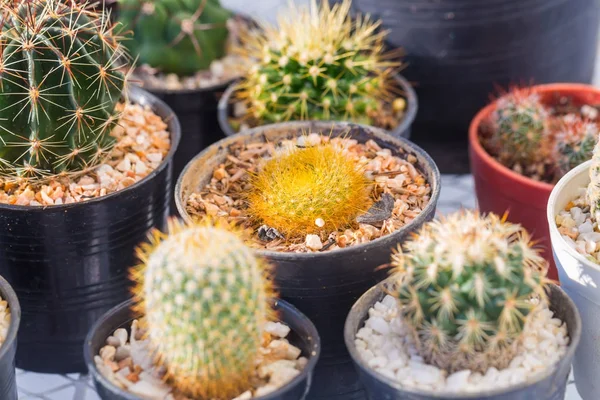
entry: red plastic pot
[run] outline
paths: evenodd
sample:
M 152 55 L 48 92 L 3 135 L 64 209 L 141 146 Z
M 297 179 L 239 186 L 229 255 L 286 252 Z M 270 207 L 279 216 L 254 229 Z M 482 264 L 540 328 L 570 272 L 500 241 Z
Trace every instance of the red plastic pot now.
M 471 167 L 475 182 L 475 187 L 479 208 L 483 212 L 493 212 L 501 215 L 508 211 L 508 220 L 523 225 L 533 236 L 543 250 L 543 255 L 550 262 L 549 279 L 559 279 L 552 255 L 550 237 L 546 214 L 546 205 L 554 185 L 536 181 L 519 174 L 504 166 L 486 152 L 479 140 L 479 130 L 482 123 L 489 117 L 496 107 L 495 101 L 478 112 L 471 122 L 469 130 L 469 148 Z M 542 102 L 550 102 L 556 95 L 569 97 L 577 104 L 600 104 L 600 89 L 588 85 L 564 83 L 533 86 L 533 90 L 540 94 Z

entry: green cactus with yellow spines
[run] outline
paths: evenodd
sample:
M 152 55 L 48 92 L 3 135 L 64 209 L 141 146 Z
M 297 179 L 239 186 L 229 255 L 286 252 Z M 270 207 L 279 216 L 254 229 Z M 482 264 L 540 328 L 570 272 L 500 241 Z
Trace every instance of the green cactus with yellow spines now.
M 275 297 L 271 284 L 268 265 L 248 248 L 238 234 L 208 222 L 189 226 L 172 219 L 166 236 L 155 230 L 149 243 L 142 246 L 137 253 L 142 263 L 132 270 L 132 278 L 137 284 L 133 294 L 136 301 L 135 310 L 145 316 L 148 337 L 157 355 L 157 362 L 165 367 L 167 379 L 179 393 L 195 398 L 210 399 L 225 399 L 235 397 L 249 388 L 255 369 L 255 362 L 262 342 L 263 326 L 273 312 L 269 302 Z
M 133 31 L 134 35 L 126 44 L 132 55 L 139 57 L 139 63 L 149 65 L 165 73 L 172 73 L 182 76 L 192 75 L 197 72 L 208 69 L 213 61 L 225 56 L 228 34 L 227 21 L 233 14 L 220 6 L 220 0 L 119 0 L 119 20 L 125 28 Z
M 494 128 L 494 133 L 490 141 L 497 150 L 499 160 L 510 167 L 518 163 L 522 165 L 531 165 L 546 158 L 548 146 L 548 131 L 549 113 L 541 102 L 539 95 L 528 88 L 515 88 L 497 100 L 497 105 L 492 117 Z
M 119 62 L 126 57 L 118 36 L 114 35 L 107 14 L 93 12 L 85 6 L 66 0 L 24 0 L 19 2 L 3 1 L 0 6 L 3 17 L 0 40 L 0 174 L 7 179 L 22 177 L 34 180 L 45 180 L 61 174 L 79 173 L 101 163 L 112 149 L 115 140 L 109 135 L 120 117 L 115 106 L 121 99 L 126 77 L 119 71 Z
M 452 373 L 463 369 L 484 372 L 490 367 L 505 368 L 513 358 L 528 317 L 541 303 L 547 301 L 545 292 L 547 263 L 532 246 L 529 235 L 521 226 L 509 223 L 494 214 L 483 216 L 474 211 L 461 211 L 439 220 L 427 223 L 393 258 L 397 281 L 393 290 L 400 303 L 405 322 L 412 332 L 424 361 Z
M 352 223 L 358 215 L 368 210 L 371 202 L 369 187 L 370 182 L 356 161 L 348 157 L 342 150 L 329 143 L 324 143 L 321 137 L 321 143 L 303 148 L 288 149 L 270 159 L 250 179 L 250 190 L 248 196 L 248 211 L 253 218 L 260 222 L 276 229 L 288 236 L 294 236 L 336 230 Z M 318 219 L 322 220 L 321 224 L 317 223 Z
M 347 120 L 373 125 L 375 115 L 384 103 L 399 105 L 394 75 L 400 63 L 391 60 L 391 55 L 384 53 L 384 39 L 387 32 L 378 32 L 381 23 L 359 15 L 353 20 L 350 15 L 351 1 L 346 0 L 331 6 L 324 0 L 320 6 L 313 0 L 309 8 L 299 9 L 294 7 L 288 15 L 279 18 L 278 26 L 263 25 L 261 29 L 242 36 L 240 47 L 236 50 L 254 65 L 242 81 L 236 94 L 239 100 L 246 105 L 248 116 L 260 124 L 293 120 Z
M 561 177 L 574 168 L 586 161 L 591 159 L 596 144 L 598 140 L 599 130 L 596 123 L 578 118 L 571 120 L 562 120 L 556 134 L 556 142 L 554 148 L 554 155 L 557 171 L 557 178 Z

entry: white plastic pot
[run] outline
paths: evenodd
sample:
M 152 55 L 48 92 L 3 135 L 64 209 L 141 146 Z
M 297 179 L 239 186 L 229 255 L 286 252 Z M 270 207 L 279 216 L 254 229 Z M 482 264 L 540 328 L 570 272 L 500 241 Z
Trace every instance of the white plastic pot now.
M 559 181 L 554 188 L 548 201 L 547 214 L 554 257 L 558 271 L 559 279 L 562 287 L 575 303 L 581 315 L 582 323 L 582 334 L 580 344 L 575 354 L 573 365 L 576 388 L 583 400 L 597 400 L 600 392 L 600 266 L 590 261 L 574 249 L 564 240 L 559 232 L 555 222 L 555 216 L 571 201 L 578 197 L 579 189 L 587 186 L 590 180 L 589 175 L 590 160 L 572 170 Z

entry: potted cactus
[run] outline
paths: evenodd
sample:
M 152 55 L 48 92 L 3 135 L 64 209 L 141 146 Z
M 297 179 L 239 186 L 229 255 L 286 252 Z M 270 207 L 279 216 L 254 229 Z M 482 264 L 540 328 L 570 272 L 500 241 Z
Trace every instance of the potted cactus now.
M 311 0 L 310 7 L 292 7 L 288 13 L 281 15 L 277 26 L 262 24 L 259 30 L 252 30 L 241 36 L 237 51 L 252 66 L 240 81 L 229 87 L 219 103 L 219 121 L 224 132 L 231 135 L 243 129 L 273 123 L 298 120 L 345 120 L 386 129 L 394 136 L 408 137 L 417 109 L 416 96 L 407 81 L 397 73 L 401 63 L 394 60 L 400 51 L 386 53 L 384 43 L 386 32 L 379 32 L 380 22 L 373 21 L 367 16 L 356 15 L 354 19 L 350 16 L 351 0 L 345 0 L 330 7 L 328 0 L 317 5 L 316 0 Z
M 376 268 L 388 261 L 387 253 L 425 221 L 433 218 L 440 188 L 438 170 L 429 156 L 407 140 L 391 137 L 382 130 L 355 124 L 308 121 L 270 125 L 250 130 L 247 134 L 232 136 L 211 146 L 191 161 L 182 174 L 176 186 L 176 201 L 180 213 L 186 220 L 203 220 L 209 217 L 223 218 L 252 231 L 248 243 L 277 266 L 274 277 L 282 298 L 293 303 L 315 323 L 323 341 L 323 356 L 316 369 L 310 399 L 364 398 L 364 393 L 341 339 L 345 317 L 354 301 L 372 285 L 386 277 L 385 271 Z
M 151 236 L 151 242 L 137 250 L 142 264 L 132 270 L 132 278 L 136 283 L 134 302 L 125 303 L 106 314 L 90 332 L 85 348 L 86 359 L 101 398 L 155 399 L 160 398 L 191 398 L 201 400 L 262 398 L 303 400 L 310 384 L 312 373 L 320 352 L 319 336 L 311 322 L 288 303 L 277 300 L 272 285 L 270 266 L 261 258 L 256 256 L 233 228 L 210 223 L 189 225 L 173 220 L 166 235 L 156 231 Z
M 0 397 L 4 400 L 18 400 L 15 369 L 15 356 L 17 345 L 17 333 L 20 324 L 21 312 L 18 300 L 14 291 L 5 279 L 0 276 Z
M 600 90 L 591 86 L 574 84 L 550 84 L 523 88 L 514 88 L 480 111 L 472 121 L 469 132 L 471 168 L 475 179 L 475 185 L 479 206 L 482 211 L 502 214 L 508 211 L 509 220 L 523 225 L 539 243 L 544 252 L 544 257 L 550 262 L 549 277 L 556 280 L 557 275 L 550 249 L 550 239 L 545 214 L 547 201 L 553 186 L 564 173 L 590 158 L 597 137 L 599 120 L 596 106 L 600 104 Z
M 179 117 L 183 129 L 182 141 L 174 160 L 173 180 L 177 177 L 189 160 L 208 145 L 222 138 L 223 134 L 217 122 L 216 113 L 218 99 L 229 83 L 240 76 L 245 67 L 242 59 L 230 53 L 230 49 L 237 40 L 240 31 L 246 29 L 248 21 L 236 16 L 222 7 L 219 0 L 174 1 L 170 0 L 117 0 L 118 20 L 124 30 L 133 32 L 133 37 L 125 44 L 132 55 L 137 58 L 138 66 L 133 72 L 134 81 L 167 103 Z
M 581 334 L 581 321 L 575 305 L 559 287 L 549 283 L 545 275 L 547 263 L 532 246 L 530 236 L 523 228 L 493 214 L 482 216 L 477 211 L 462 211 L 427 224 L 392 257 L 393 275 L 385 283 L 370 290 L 352 308 L 345 325 L 345 341 L 371 398 L 470 399 L 534 399 L 546 400 L 564 398 L 571 362 Z
M 0 34 L 3 44 L 0 96 L 0 221 L 5 228 L 0 235 L 0 272 L 17 292 L 23 308 L 16 365 L 21 368 L 44 372 L 76 372 L 85 368 L 81 354 L 81 346 L 91 323 L 113 306 L 128 298 L 125 266 L 133 260 L 133 249 L 150 227 L 165 225 L 168 211 L 171 160 L 179 139 L 179 125 L 169 108 L 155 98 L 139 89 L 126 90 L 126 77 L 120 72 L 117 60 L 124 60 L 124 51 L 105 14 L 95 12 L 73 1 L 59 0 L 26 0 L 19 2 L 3 2 L 0 6 L 4 19 Z M 36 32 L 35 38 L 26 39 L 31 32 Z
M 573 169 L 558 182 L 552 192 L 548 202 L 547 215 L 553 249 L 561 285 L 572 298 L 582 316 L 583 329 L 581 343 L 575 355 L 573 365 L 576 387 L 583 399 L 590 399 L 596 397 L 599 389 L 598 378 L 600 374 L 600 357 L 597 344 L 597 333 L 600 328 L 600 291 L 597 287 L 600 283 L 600 259 L 598 254 L 600 239 L 598 223 L 600 219 L 599 209 L 600 201 L 600 145 L 597 145 L 594 151 L 593 159 Z

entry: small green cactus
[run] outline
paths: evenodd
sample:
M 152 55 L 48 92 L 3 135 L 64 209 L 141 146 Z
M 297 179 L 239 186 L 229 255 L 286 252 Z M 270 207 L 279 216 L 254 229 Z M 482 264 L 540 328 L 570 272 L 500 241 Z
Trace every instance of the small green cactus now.
M 516 88 L 497 100 L 497 105 L 492 117 L 494 126 L 493 135 L 490 142 L 497 150 L 499 160 L 510 167 L 519 164 L 529 166 L 545 158 L 548 139 L 548 127 L 549 113 L 540 101 L 539 95 L 527 88 Z
M 397 88 L 394 81 L 394 72 L 401 63 L 390 61 L 384 50 L 384 39 L 387 32 L 376 32 L 381 24 L 359 15 L 353 20 L 350 15 L 351 0 L 345 0 L 331 7 L 325 0 L 318 7 L 316 0 L 312 0 L 310 8 L 294 9 L 285 17 L 280 17 L 278 27 L 264 25 L 260 31 L 254 31 L 242 36 L 239 52 L 254 65 L 242 82 L 236 95 L 248 110 L 247 118 L 251 118 L 259 124 L 292 120 L 348 120 L 373 125 L 373 117 L 385 103 L 403 108 L 403 102 L 396 96 Z
M 505 368 L 513 357 L 525 323 L 536 306 L 535 298 L 542 302 L 546 301 L 546 262 L 531 246 L 529 235 L 518 225 L 511 224 L 493 214 L 482 216 L 472 211 L 461 211 L 437 221 L 426 223 L 418 234 L 405 245 L 406 253 L 398 252 L 392 259 L 399 278 L 395 292 L 401 306 L 405 322 L 413 332 L 421 355 L 425 361 L 450 372 L 467 369 L 484 372 L 490 367 Z
M 597 123 L 582 120 L 578 118 L 571 120 L 563 120 L 556 135 L 556 142 L 554 150 L 554 155 L 557 171 L 557 178 L 560 178 L 572 169 L 586 161 L 591 159 L 596 144 L 598 140 L 599 131 Z
M 118 38 L 114 35 L 107 15 L 94 12 L 72 1 L 62 0 L 24 0 L 19 2 L 4 1 L 0 4 L 3 20 L 0 36 L 0 172 L 4 178 L 25 177 L 31 179 L 47 179 L 61 173 L 79 172 L 100 163 L 113 147 L 114 140 L 109 134 L 119 118 L 116 105 L 122 98 L 125 81 L 118 64 L 125 55 Z
M 225 55 L 227 39 L 229 34 L 226 23 L 233 14 L 221 7 L 219 0 L 119 0 L 119 20 L 125 28 L 134 31 L 133 39 L 126 44 L 132 55 L 139 57 L 139 62 L 156 68 L 165 73 L 173 73 L 181 76 L 192 75 L 197 72 L 208 69 L 213 61 L 221 58 Z
M 269 302 L 274 296 L 271 286 L 266 263 L 255 256 L 238 235 L 221 227 L 207 224 L 187 226 L 172 219 L 167 236 L 155 231 L 150 242 L 137 251 L 142 264 L 132 270 L 132 278 L 137 284 L 134 294 L 137 301 L 136 310 L 144 315 L 148 331 L 148 337 L 156 350 L 159 362 L 167 371 L 166 377 L 179 392 L 192 398 L 223 399 L 236 397 L 250 386 L 255 367 L 255 363 L 261 344 L 264 324 L 272 312 Z

